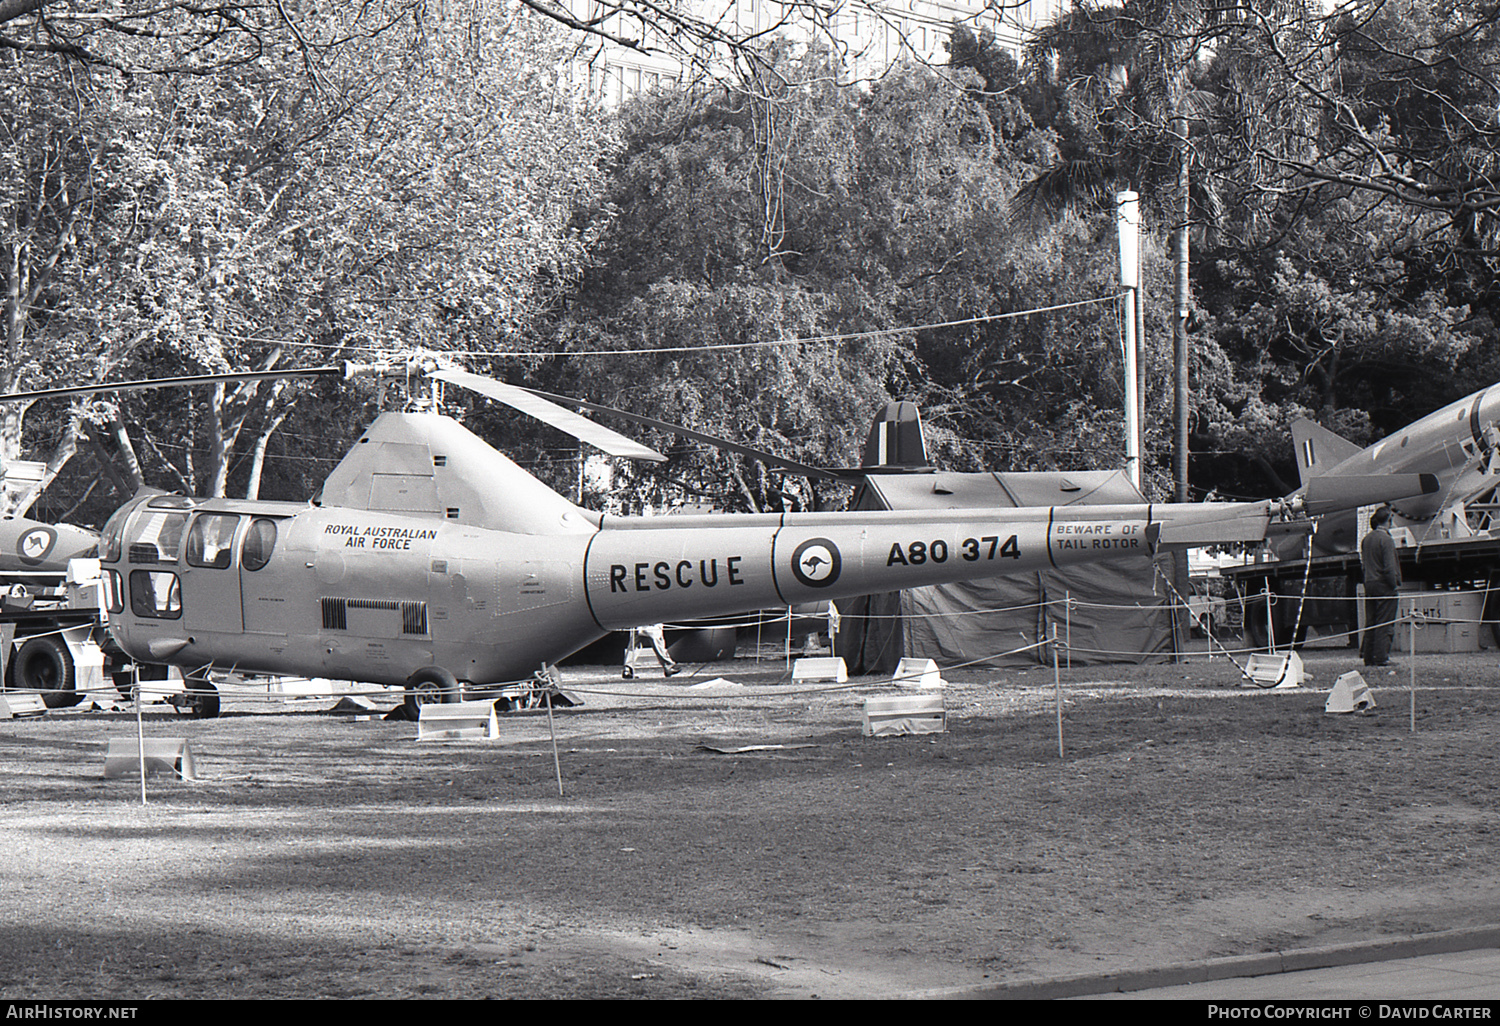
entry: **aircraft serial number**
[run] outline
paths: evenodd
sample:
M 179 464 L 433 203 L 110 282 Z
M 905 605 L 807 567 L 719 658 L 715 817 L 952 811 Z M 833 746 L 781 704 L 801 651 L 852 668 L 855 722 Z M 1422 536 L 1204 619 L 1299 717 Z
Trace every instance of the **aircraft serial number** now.
M 887 559 L 887 566 L 900 565 L 922 565 L 928 562 L 945 563 L 949 557 L 949 547 L 947 542 L 940 538 L 929 542 L 916 541 L 905 544 L 893 543 Z M 1019 559 L 1021 555 L 1017 535 L 1011 535 L 1002 542 L 998 535 L 964 539 L 959 548 L 959 556 L 966 561 L 993 560 L 997 558 Z

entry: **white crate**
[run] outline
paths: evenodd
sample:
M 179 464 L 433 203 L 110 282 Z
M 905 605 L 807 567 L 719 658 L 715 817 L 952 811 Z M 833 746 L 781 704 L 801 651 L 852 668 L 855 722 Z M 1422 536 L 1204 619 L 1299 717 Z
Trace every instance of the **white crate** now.
M 1403 620 L 1414 612 L 1418 615 L 1415 634 L 1415 649 L 1417 653 L 1451 653 L 1476 652 L 1480 650 L 1480 625 L 1485 595 L 1480 591 L 1424 591 L 1400 593 L 1399 615 Z M 1412 648 L 1412 624 L 1398 621 L 1394 630 L 1394 650 L 1407 654 Z
M 902 687 L 928 689 L 939 689 L 946 686 L 935 660 L 909 657 L 903 657 L 899 662 L 891 683 Z
M 946 717 L 943 697 L 939 694 L 918 696 L 872 697 L 865 701 L 863 733 L 868 736 L 935 733 L 946 731 Z
M 792 678 L 794 683 L 825 681 L 844 683 L 848 680 L 846 664 L 842 657 L 814 657 L 797 659 L 793 665 Z
M 498 735 L 498 723 L 493 700 L 451 703 L 428 703 L 420 706 L 418 726 L 418 740 L 495 739 Z

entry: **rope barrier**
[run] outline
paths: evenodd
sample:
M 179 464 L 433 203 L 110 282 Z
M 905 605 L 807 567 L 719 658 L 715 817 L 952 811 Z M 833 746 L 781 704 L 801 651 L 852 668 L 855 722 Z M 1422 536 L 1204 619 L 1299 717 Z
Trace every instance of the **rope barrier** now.
M 1071 612 L 1077 610 L 1161 612 L 1186 612 L 1193 621 L 1194 603 L 1183 597 L 1170 580 L 1162 579 L 1170 594 L 1155 604 L 1094 602 L 1071 596 L 1012 605 L 942 612 L 881 614 L 842 614 L 845 620 L 883 621 L 909 619 L 942 620 L 960 617 L 1041 612 L 1046 616 L 1061 610 L 1071 623 Z M 961 669 L 1030 652 L 1052 645 L 1068 654 L 1123 662 L 1173 654 L 1163 650 L 1118 649 L 1046 639 L 947 665 L 943 669 Z M 405 695 L 401 686 L 273 693 L 274 683 L 239 685 L 215 682 L 216 689 L 240 700 L 273 702 Z M 1447 624 L 1477 626 L 1490 622 L 1481 617 L 1458 616 L 1434 617 L 1410 608 L 1395 618 L 1365 627 L 1392 627 L 1409 623 L 1416 631 Z M 711 624 L 674 622 L 667 627 L 682 630 L 718 627 L 788 624 L 794 619 L 825 620 L 826 613 L 796 613 L 790 610 L 776 617 L 732 618 Z M 1238 595 L 1216 598 L 1226 612 L 1238 607 L 1242 621 L 1252 603 L 1306 600 L 1306 581 L 1301 593 L 1264 592 L 1255 596 Z M 872 686 L 872 681 L 847 684 L 756 692 L 741 691 L 732 696 L 692 695 L 697 698 L 834 693 Z M 1261 646 L 1228 646 L 1215 633 L 1211 616 L 1202 622 L 1211 648 L 1232 659 L 1244 671 L 1237 658 L 1263 650 Z M 191 680 L 179 686 L 147 681 L 140 684 L 140 693 L 146 701 L 192 693 Z M 675 696 L 568 685 L 570 691 L 604 697 L 661 699 Z M 535 677 L 483 684 L 482 691 L 498 693 L 508 689 L 538 689 L 539 683 Z M 1321 633 L 1319 641 L 1347 644 L 1359 634 L 1358 628 Z M 44 695 L 75 694 L 77 689 L 15 688 L 16 692 Z M 35 637 L 63 636 L 76 626 L 35 632 L 17 640 L 18 644 Z M 1359 602 L 1361 597 L 1345 595 L 1312 596 L 1322 603 Z M 1436 590 L 1401 594 L 1402 599 L 1461 593 Z M 1491 586 L 1461 590 L 1488 596 Z M 879 681 L 884 686 L 901 683 L 902 677 Z M 206 676 L 209 666 L 186 672 Z M 119 690 L 107 681 L 97 691 Z M 263 686 L 268 691 L 263 695 L 245 693 Z

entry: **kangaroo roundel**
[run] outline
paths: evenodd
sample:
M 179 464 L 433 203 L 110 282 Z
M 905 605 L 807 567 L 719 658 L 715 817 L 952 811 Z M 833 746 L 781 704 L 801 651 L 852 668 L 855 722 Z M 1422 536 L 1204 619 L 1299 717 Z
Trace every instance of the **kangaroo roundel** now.
M 837 547 L 832 541 L 822 538 L 814 538 L 803 542 L 794 550 L 791 561 L 793 574 L 799 582 L 809 587 L 826 587 L 832 585 L 839 577 L 841 566 L 841 557 Z
M 48 527 L 38 527 L 27 532 L 18 540 L 17 551 L 23 562 L 32 565 L 41 563 L 50 552 L 56 540 L 56 533 Z

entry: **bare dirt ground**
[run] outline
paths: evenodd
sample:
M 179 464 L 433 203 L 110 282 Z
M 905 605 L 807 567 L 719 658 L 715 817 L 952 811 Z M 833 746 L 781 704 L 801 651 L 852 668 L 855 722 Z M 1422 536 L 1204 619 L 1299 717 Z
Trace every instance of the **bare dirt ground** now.
M 564 796 L 559 797 L 546 714 L 503 716 L 499 741 L 417 742 L 417 725 L 330 714 L 332 700 L 269 703 L 261 690 L 229 694 L 220 720 L 186 720 L 148 706 L 146 736 L 187 738 L 201 779 L 150 778 L 143 807 L 138 778 L 103 778 L 107 739 L 135 737 L 135 713 L 74 709 L 0 725 L 0 998 L 863 997 L 1126 968 L 1500 922 L 1500 813 L 1495 803 L 1500 715 L 1500 654 L 1416 657 L 1416 731 L 1410 730 L 1409 667 L 1369 677 L 1379 704 L 1373 715 L 1325 715 L 1325 691 L 1358 657 L 1339 649 L 1305 652 L 1309 686 L 1285 693 L 1246 686 L 1225 657 L 1145 667 L 1077 668 L 1061 672 L 1063 753 L 1060 758 L 1052 668 L 949 672 L 947 733 L 878 739 L 860 735 L 864 698 L 893 692 L 872 680 L 850 689 L 793 689 L 778 662 L 717 663 L 688 678 L 623 680 L 610 668 L 564 670 L 565 685 L 587 703 L 554 718 Z M 725 756 L 697 747 L 799 746 Z M 718 675 L 744 687 L 692 689 Z

